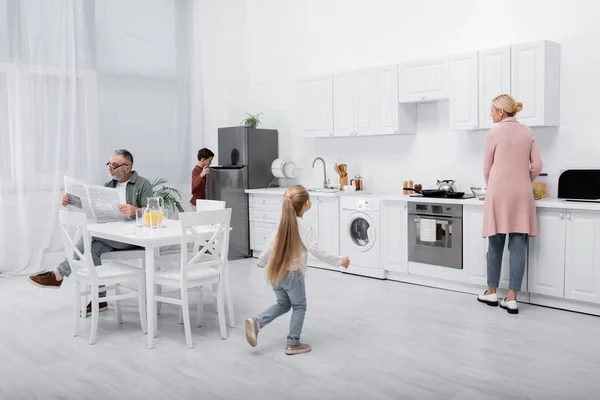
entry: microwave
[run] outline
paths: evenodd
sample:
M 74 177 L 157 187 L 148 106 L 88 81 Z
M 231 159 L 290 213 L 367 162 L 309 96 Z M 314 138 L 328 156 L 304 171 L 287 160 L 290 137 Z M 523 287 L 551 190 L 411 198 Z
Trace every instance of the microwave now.
M 558 198 L 571 201 L 600 202 L 600 169 L 570 169 L 562 172 L 559 177 L 558 182 Z

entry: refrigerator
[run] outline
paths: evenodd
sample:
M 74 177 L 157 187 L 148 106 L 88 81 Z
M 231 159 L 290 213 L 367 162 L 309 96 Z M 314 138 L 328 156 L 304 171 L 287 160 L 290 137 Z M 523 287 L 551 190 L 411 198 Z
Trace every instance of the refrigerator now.
M 245 190 L 249 189 L 266 188 L 273 178 L 270 169 L 272 162 L 278 158 L 278 131 L 270 129 L 256 129 L 243 127 L 218 128 L 218 154 L 219 165 L 210 167 L 210 172 L 207 176 L 206 199 L 226 201 L 226 207 L 232 209 L 229 255 L 229 259 L 235 259 L 246 258 L 252 255 L 250 248 L 249 197 Z

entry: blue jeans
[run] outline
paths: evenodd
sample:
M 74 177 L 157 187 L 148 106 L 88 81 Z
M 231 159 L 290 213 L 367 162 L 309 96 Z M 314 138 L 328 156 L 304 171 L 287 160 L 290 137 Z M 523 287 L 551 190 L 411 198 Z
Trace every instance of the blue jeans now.
M 509 239 L 508 248 L 510 253 L 509 290 L 520 291 L 524 274 L 527 254 L 528 242 L 528 234 L 518 233 L 509 233 Z M 489 245 L 487 255 L 487 283 L 490 288 L 498 288 L 500 279 L 503 253 L 505 244 L 506 234 L 498 234 L 488 237 Z
M 303 274 L 298 270 L 293 271 L 288 271 L 281 281 L 273 286 L 277 299 L 277 303 L 270 307 L 258 316 L 257 319 L 261 328 L 280 316 L 288 312 L 292 308 L 293 310 L 290 322 L 290 328 L 287 340 L 287 345 L 296 345 L 300 344 L 300 338 L 307 306 L 306 301 L 305 282 Z

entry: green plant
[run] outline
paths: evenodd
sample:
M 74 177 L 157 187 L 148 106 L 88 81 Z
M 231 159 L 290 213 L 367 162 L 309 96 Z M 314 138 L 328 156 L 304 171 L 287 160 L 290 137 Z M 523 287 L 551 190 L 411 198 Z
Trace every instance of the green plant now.
M 261 124 L 260 117 L 262 113 L 255 114 L 255 115 L 247 113 L 245 115 L 249 116 L 240 122 L 245 126 L 249 128 L 256 128 Z
M 176 210 L 180 212 L 185 212 L 181 204 L 181 195 L 180 191 L 174 188 L 169 187 L 165 186 L 167 180 L 163 178 L 157 178 L 151 185 L 153 190 L 153 194 L 155 197 L 159 197 L 163 198 L 165 208 L 172 211 Z

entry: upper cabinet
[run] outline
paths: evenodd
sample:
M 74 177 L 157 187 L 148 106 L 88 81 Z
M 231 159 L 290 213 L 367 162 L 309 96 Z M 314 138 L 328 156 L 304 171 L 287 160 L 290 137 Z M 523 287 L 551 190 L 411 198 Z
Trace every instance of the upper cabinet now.
M 302 79 L 297 81 L 296 86 L 297 125 L 301 135 L 308 137 L 320 137 L 333 136 L 333 75 L 329 74 Z
M 354 74 L 346 72 L 335 74 L 333 80 L 333 96 L 335 100 L 333 104 L 334 136 L 352 136 L 355 132 L 355 84 Z
M 335 136 L 381 135 L 390 134 L 412 134 L 416 132 L 416 105 L 412 104 L 403 106 L 398 103 L 397 80 L 397 65 L 381 67 L 335 74 L 333 79 L 334 131 Z
M 523 109 L 518 115 L 519 121 L 529 126 L 558 126 L 559 122 L 560 68 L 560 45 L 556 43 L 547 41 L 516 45 L 511 47 L 511 95 L 523 103 Z
M 416 62 L 406 63 L 398 65 L 398 81 L 399 103 L 424 102 L 449 98 L 448 77 L 448 57 L 443 57 Z
M 451 130 L 476 130 L 478 126 L 478 53 L 474 52 L 461 55 L 454 56 L 450 58 L 450 124 Z
M 478 105 L 479 116 L 478 114 L 479 129 L 488 129 L 493 128 L 494 124 L 490 115 L 490 108 L 492 99 L 501 94 L 510 94 L 511 88 L 511 72 L 510 68 L 511 62 L 511 52 L 510 47 L 502 47 L 502 48 L 480 51 L 478 55 L 479 62 L 478 77 L 478 92 L 479 94 Z
M 525 105 L 517 117 L 519 121 L 529 126 L 558 126 L 559 119 L 560 53 L 560 45 L 549 41 L 543 41 L 487 50 L 451 57 L 450 62 L 450 130 L 464 130 L 491 129 L 494 124 L 489 114 L 492 100 L 500 94 L 510 94 Z M 475 89 L 472 82 L 476 82 Z
M 450 130 L 490 130 L 494 124 L 489 114 L 492 100 L 500 94 L 510 94 L 518 101 L 523 102 L 523 109 L 518 115 L 519 121 L 529 126 L 559 126 L 560 86 L 560 44 L 548 41 L 540 41 L 439 58 L 302 79 L 297 82 L 297 112 L 299 129 L 302 135 L 309 137 L 350 136 L 392 134 L 415 134 L 417 129 L 416 103 L 450 99 Z

